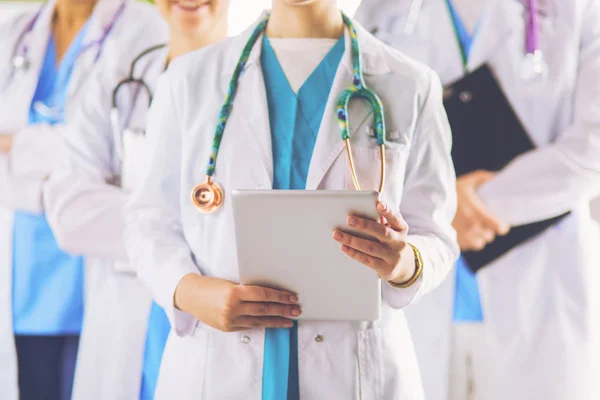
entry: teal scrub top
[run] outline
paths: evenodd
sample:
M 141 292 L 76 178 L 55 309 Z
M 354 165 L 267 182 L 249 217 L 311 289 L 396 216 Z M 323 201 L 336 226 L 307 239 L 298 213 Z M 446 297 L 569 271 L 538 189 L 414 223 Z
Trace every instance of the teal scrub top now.
M 483 321 L 483 311 L 481 305 L 479 290 L 476 277 L 467 266 L 462 256 L 457 262 L 456 267 L 456 276 L 454 308 L 454 322 L 479 322 Z M 458 38 L 462 43 L 467 58 L 471 51 L 474 35 L 470 35 L 464 25 L 451 0 L 448 0 L 449 7 L 452 20 L 455 25 Z
M 344 36 L 337 42 L 311 74 L 296 94 L 292 90 L 272 48 L 268 38 L 264 36 L 262 47 L 261 62 L 266 90 L 271 132 L 274 168 L 273 189 L 305 190 L 308 171 L 319 129 L 336 72 L 345 50 Z M 265 339 L 262 396 L 262 400 L 299 400 L 297 330 L 297 322 L 292 329 L 266 329 Z
M 80 334 L 83 316 L 83 292 L 84 276 L 82 258 L 69 255 L 60 250 L 45 216 L 21 211 L 17 211 L 14 216 L 13 237 L 13 281 L 12 300 L 14 332 L 18 335 L 65 335 Z M 82 48 L 82 44 L 88 24 L 86 23 L 74 40 L 58 66 L 56 64 L 56 49 L 54 39 L 50 37 L 29 114 L 29 125 L 46 124 L 54 125 L 64 122 L 64 113 L 69 84 L 75 62 Z

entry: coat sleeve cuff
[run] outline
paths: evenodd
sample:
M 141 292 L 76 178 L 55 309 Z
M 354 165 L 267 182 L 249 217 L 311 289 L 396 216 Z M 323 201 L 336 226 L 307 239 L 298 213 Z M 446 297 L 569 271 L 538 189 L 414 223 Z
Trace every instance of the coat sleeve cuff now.
M 390 306 L 397 309 L 405 307 L 410 304 L 418 302 L 422 297 L 433 290 L 440 285 L 447 276 L 457 258 L 459 253 L 458 246 L 454 242 L 451 247 L 435 237 L 424 235 L 409 235 L 408 241 L 420 251 L 423 264 L 423 269 L 421 275 L 414 284 L 407 288 L 394 288 L 386 283 L 383 289 L 384 298 Z
M 395 309 L 401 309 L 411 304 L 417 295 L 421 288 L 423 279 L 423 271 L 419 277 L 411 286 L 404 288 L 397 288 L 390 285 L 386 282 L 382 282 L 383 288 L 383 297 L 390 306 Z
M 190 314 L 180 310 L 175 306 L 174 299 L 176 288 L 183 277 L 191 273 L 199 275 L 197 267 L 193 264 L 172 270 L 165 270 L 163 276 L 158 278 L 164 283 L 161 286 L 161 292 L 156 294 L 161 297 L 156 299 L 160 304 L 164 305 L 164 309 L 170 322 L 172 329 L 178 336 L 183 337 L 192 335 L 198 322 L 198 320 Z

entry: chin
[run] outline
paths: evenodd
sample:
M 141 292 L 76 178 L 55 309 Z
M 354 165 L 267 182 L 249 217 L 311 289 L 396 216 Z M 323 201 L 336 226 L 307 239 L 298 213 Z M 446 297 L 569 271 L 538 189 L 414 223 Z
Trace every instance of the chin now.
M 213 8 L 214 6 L 212 1 L 202 0 L 171 0 L 171 12 L 174 19 L 191 20 L 205 18 L 209 18 L 213 13 Z

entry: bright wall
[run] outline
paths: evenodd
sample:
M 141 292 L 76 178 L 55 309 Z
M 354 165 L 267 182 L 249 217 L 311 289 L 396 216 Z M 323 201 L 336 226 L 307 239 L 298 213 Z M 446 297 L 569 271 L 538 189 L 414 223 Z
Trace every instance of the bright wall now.
M 240 32 L 257 18 L 262 10 L 268 8 L 272 0 L 233 0 L 230 9 L 230 28 L 231 34 L 236 34 Z M 0 23 L 5 20 L 18 13 L 30 9 L 34 9 L 42 3 L 34 1 L 12 1 L 0 0 Z M 350 15 L 353 15 L 361 0 L 339 0 L 338 3 L 343 10 Z

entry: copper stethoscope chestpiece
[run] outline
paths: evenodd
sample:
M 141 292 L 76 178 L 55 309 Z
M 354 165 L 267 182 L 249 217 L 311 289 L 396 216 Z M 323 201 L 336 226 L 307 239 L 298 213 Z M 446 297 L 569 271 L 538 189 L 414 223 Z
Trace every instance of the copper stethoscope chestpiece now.
M 204 181 L 193 188 L 191 195 L 193 204 L 200 212 L 207 213 L 211 213 L 217 210 L 221 205 L 223 201 L 223 191 L 219 184 L 215 183 L 208 178 Z

